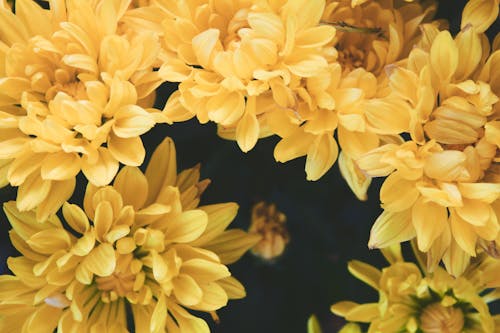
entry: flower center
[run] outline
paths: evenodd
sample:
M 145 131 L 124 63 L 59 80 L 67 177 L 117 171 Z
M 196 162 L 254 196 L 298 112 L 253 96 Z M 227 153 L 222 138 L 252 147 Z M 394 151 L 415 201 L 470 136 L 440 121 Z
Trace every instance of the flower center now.
M 365 54 L 363 51 L 352 46 L 348 46 L 347 48 L 341 49 L 338 50 L 338 61 L 342 66 L 346 71 L 346 69 L 350 71 L 356 68 L 362 67 L 364 63 L 365 59 Z
M 134 283 L 135 278 L 135 274 L 128 273 L 115 272 L 111 276 L 103 277 L 96 277 L 97 288 L 102 291 L 109 292 L 114 292 L 118 296 L 122 297 L 126 296 L 127 292 L 132 291 Z
M 449 307 L 445 307 L 439 303 L 434 303 L 426 306 L 420 317 L 420 327 L 424 333 L 459 333 L 462 331 L 464 324 L 464 316 L 462 310 L 458 308 L 450 306 Z

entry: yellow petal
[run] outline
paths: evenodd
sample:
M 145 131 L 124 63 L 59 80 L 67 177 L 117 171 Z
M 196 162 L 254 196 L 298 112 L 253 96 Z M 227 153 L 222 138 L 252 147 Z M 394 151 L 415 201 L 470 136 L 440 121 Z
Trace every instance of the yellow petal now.
M 475 70 L 477 66 L 481 60 L 482 54 L 482 48 L 481 41 L 476 29 L 467 28 L 463 30 L 457 35 L 455 40 L 458 48 L 459 54 L 459 60 L 457 70 L 455 74 L 456 81 L 462 81 L 468 78 Z
M 481 201 L 477 200 L 463 199 L 463 207 L 456 207 L 455 210 L 457 214 L 464 220 L 469 223 L 476 226 L 482 226 L 486 224 L 490 217 L 490 205 Z
M 384 211 L 377 219 L 372 227 L 368 244 L 368 248 L 383 248 L 412 239 L 416 236 L 416 232 L 411 220 L 411 213 L 408 209 L 407 211 L 397 212 Z
M 148 198 L 146 204 L 150 204 L 156 201 L 161 189 L 167 186 L 174 186 L 177 176 L 176 154 L 174 142 L 171 138 L 167 137 L 162 142 L 155 150 L 146 169 L 145 175 L 148 181 L 149 188 L 148 191 Z
M 204 211 L 200 210 L 190 210 L 182 213 L 174 218 L 169 225 L 165 233 L 165 240 L 170 242 L 183 243 L 193 241 L 199 237 L 204 231 L 207 225 L 208 221 L 207 215 Z
M 339 155 L 338 162 L 339 168 L 342 176 L 349 186 L 349 187 L 359 200 L 363 201 L 367 201 L 367 190 L 371 183 L 371 178 L 362 172 L 356 162 L 351 158 L 341 151 Z
M 215 263 L 207 260 L 199 259 L 192 259 L 183 262 L 180 271 L 182 274 L 186 274 L 195 277 L 198 282 L 202 283 L 216 281 L 230 276 L 230 273 L 226 266 L 219 263 Z
M 145 150 L 140 137 L 126 138 L 120 138 L 116 136 L 111 134 L 108 141 L 108 147 L 109 151 L 114 158 L 122 163 L 126 165 L 133 166 L 137 166 L 141 165 L 144 160 L 145 154 Z
M 219 37 L 220 31 L 217 29 L 208 29 L 194 37 L 192 41 L 193 49 L 200 65 L 205 68 L 210 68 L 210 64 L 213 57 L 213 52 L 218 48 L 223 48 L 220 44 Z
M 430 59 L 432 68 L 441 82 L 448 82 L 456 71 L 459 59 L 458 49 L 449 31 L 441 31 L 434 40 L 430 52 Z
M 148 180 L 140 170 L 136 167 L 124 166 L 117 175 L 112 186 L 121 194 L 124 205 L 132 205 L 136 211 L 143 207 L 148 195 Z
M 225 291 L 228 296 L 229 299 L 240 299 L 246 297 L 246 292 L 244 287 L 238 280 L 231 276 L 230 276 L 228 277 L 227 277 L 217 281 L 217 282 Z
M 338 147 L 332 134 L 326 133 L 316 138 L 309 149 L 308 149 L 305 169 L 307 176 L 307 180 L 317 180 L 323 176 L 332 166 L 338 157 Z
M 157 302 L 151 315 L 150 325 L 149 332 L 156 333 L 164 332 L 165 328 L 166 317 L 168 316 L 167 308 L 166 303 L 165 296 L 162 294 Z
M 64 250 L 69 248 L 71 241 L 69 234 L 65 230 L 59 229 L 48 229 L 39 232 L 31 236 L 27 241 L 31 248 L 40 253 L 46 254 L 50 254 L 54 253 L 59 250 Z
M 316 316 L 314 315 L 310 316 L 307 323 L 307 332 L 310 333 L 322 333 L 322 330 L 318 320 Z
M 107 243 L 103 243 L 98 246 L 92 250 L 84 260 L 82 264 L 87 270 L 93 273 L 98 276 L 104 277 L 105 276 L 110 276 L 114 272 L 116 265 L 116 261 L 115 252 L 112 245 Z
M 448 217 L 447 209 L 446 208 L 432 202 L 425 202 L 422 197 L 417 200 L 412 209 L 412 220 L 417 236 L 418 247 L 420 251 L 427 252 L 433 243 L 441 234 L 445 228 L 447 223 Z
M 245 108 L 245 103 L 244 96 L 239 92 L 232 92 L 225 94 L 219 94 L 212 97 L 208 100 L 206 107 L 207 107 L 209 119 L 224 126 L 230 126 L 237 122 L 242 116 L 244 112 Z
M 236 128 L 236 139 L 239 146 L 242 151 L 246 153 L 254 147 L 258 139 L 259 135 L 259 123 L 255 114 L 255 97 L 249 97 L 247 100 L 247 104 L 245 113 L 241 119 L 240 119 Z
M 155 125 L 154 120 L 150 113 L 138 106 L 134 105 L 126 105 L 117 110 L 114 116 L 115 121 L 113 125 L 113 131 L 118 137 L 125 138 L 137 137 L 145 133 Z
M 109 184 L 112 180 L 116 174 L 118 170 L 119 163 L 112 155 L 109 150 L 103 147 L 99 147 L 97 151 L 97 159 L 94 163 L 90 163 L 87 155 L 84 155 L 82 159 L 82 170 L 85 175 L 90 182 L 96 186 L 104 186 Z
M 348 269 L 350 273 L 358 279 L 364 282 L 376 290 L 380 289 L 379 288 L 379 281 L 381 277 L 381 272 L 376 268 L 368 264 L 355 260 L 353 260 L 348 263 Z
M 475 247 L 476 248 L 477 235 L 474 230 L 473 226 L 463 219 L 457 214 L 452 211 L 450 215 L 450 226 L 453 237 L 459 246 L 466 252 L 472 256 L 476 255 Z
M 219 257 L 222 263 L 227 265 L 236 261 L 248 250 L 261 240 L 261 235 L 249 234 L 241 230 L 234 229 L 225 232 L 204 245 L 205 249 L 215 252 Z
M 470 24 L 474 29 L 477 33 L 481 33 L 487 30 L 492 23 L 497 19 L 499 12 L 499 4 L 497 0 L 469 0 L 464 9 L 462 15 L 461 25 L 461 29 L 463 29 Z
M 85 213 L 79 206 L 65 202 L 63 206 L 62 212 L 65 220 L 72 229 L 80 234 L 84 234 L 90 227 L 88 219 Z
M 58 180 L 64 180 L 69 179 L 76 176 L 81 168 L 79 155 L 75 153 L 70 153 L 60 152 L 47 155 L 42 164 L 41 169 L 41 175 L 43 179 Z
M 386 178 L 380 190 L 380 199 L 384 209 L 393 212 L 398 212 L 403 211 L 411 207 L 416 201 L 420 194 L 416 187 L 415 181 L 410 181 L 403 178 L 397 173 L 393 173 Z
M 309 133 L 305 133 L 300 127 L 294 133 L 289 136 L 282 139 L 276 146 L 274 150 L 274 156 L 277 162 L 286 162 L 293 159 L 306 155 L 310 145 L 314 141 L 315 136 Z
M 24 211 L 33 209 L 46 199 L 51 189 L 52 185 L 52 181 L 43 179 L 37 174 L 33 174 L 28 177 L 24 183 L 19 187 L 17 197 L 17 206 L 19 210 Z
M 94 222 L 95 230 L 98 239 L 103 242 L 106 234 L 110 229 L 113 223 L 113 219 L 114 217 L 113 213 L 113 209 L 110 202 L 106 201 L 98 202 L 95 212 Z
M 176 297 L 180 304 L 187 306 L 192 306 L 200 302 L 203 295 L 202 290 L 193 278 L 189 276 L 184 274 L 179 274 L 172 282 L 174 287 L 173 291 Z
M 208 218 L 208 222 L 205 230 L 201 236 L 189 244 L 194 246 L 198 246 L 203 247 L 204 244 L 210 241 L 222 233 L 235 218 L 239 208 L 236 203 L 225 203 L 221 204 L 202 206 L 198 208 L 202 210 L 207 214 Z

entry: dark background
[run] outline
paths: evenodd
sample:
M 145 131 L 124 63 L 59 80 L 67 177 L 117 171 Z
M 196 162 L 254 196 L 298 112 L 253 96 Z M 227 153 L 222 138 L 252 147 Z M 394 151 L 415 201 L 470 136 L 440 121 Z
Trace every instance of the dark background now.
M 352 194 L 340 175 L 337 164 L 317 182 L 306 181 L 304 169 L 305 157 L 283 164 L 274 161 L 273 150 L 279 138 L 273 137 L 260 140 L 254 149 L 246 154 L 241 152 L 235 142 L 226 141 L 217 137 L 215 124 L 199 125 L 195 119 L 184 123 L 177 123 L 173 126 L 159 125 L 142 137 L 149 155 L 165 136 L 171 136 L 176 144 L 179 170 L 191 167 L 200 162 L 202 177 L 211 179 L 212 183 L 203 196 L 202 204 L 234 201 L 240 205 L 239 214 L 231 226 L 247 229 L 252 205 L 261 200 L 276 203 L 277 207 L 286 214 L 291 240 L 284 255 L 273 263 L 266 263 L 248 254 L 230 268 L 233 274 L 246 286 L 247 297 L 242 300 L 231 301 L 226 308 L 219 311 L 220 324 L 211 324 L 213 333 L 306 333 L 306 319 L 313 313 L 317 314 L 323 326 L 324 333 L 337 332 L 344 320 L 329 313 L 330 304 L 343 300 L 353 300 L 359 302 L 369 302 L 378 300 L 377 293 L 347 272 L 347 262 L 355 258 L 383 268 L 385 264 L 380 252 L 367 249 L 370 227 L 380 212 L 378 194 L 381 182 L 375 179 L 370 188 L 368 201 L 361 202 Z M 452 33 L 457 33 L 464 1 L 449 0 L 440 2 L 438 17 L 449 19 Z M 9 255 L 16 255 L 10 244 L 7 232 L 10 227 L 2 211 L 0 217 L 0 272 L 6 272 L 5 260 Z M 175 85 L 162 85 L 156 105 L 162 105 Z M 0 202 L 15 199 L 15 189 L 8 187 L 0 190 Z M 71 202 L 81 203 L 85 180 L 80 176 L 79 186 Z M 500 30 L 498 20 L 490 31 L 490 37 Z

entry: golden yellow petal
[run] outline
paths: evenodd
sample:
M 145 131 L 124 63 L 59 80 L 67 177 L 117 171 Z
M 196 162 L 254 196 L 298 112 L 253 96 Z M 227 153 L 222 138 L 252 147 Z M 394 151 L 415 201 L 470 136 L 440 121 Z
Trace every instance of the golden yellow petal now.
M 469 27 L 463 30 L 455 37 L 456 44 L 458 48 L 459 54 L 459 59 L 457 70 L 455 74 L 455 79 L 458 81 L 462 81 L 468 78 L 475 70 L 477 66 L 481 60 L 482 54 L 482 47 L 480 38 L 475 29 Z
M 31 153 L 29 154 L 25 154 L 15 159 L 10 165 L 5 167 L 6 170 L 8 170 L 7 177 L 11 185 L 15 186 L 19 186 L 25 181 L 27 177 L 40 167 L 46 155 L 42 153 Z
M 368 244 L 368 248 L 383 248 L 409 240 L 416 236 L 416 232 L 412 223 L 410 210 L 399 212 L 384 211 L 377 219 L 372 227 Z
M 376 268 L 368 264 L 355 260 L 351 260 L 348 264 L 348 269 L 350 273 L 358 279 L 364 282 L 376 290 L 380 289 L 379 288 L 379 283 L 381 276 L 381 272 Z
M 430 60 L 433 71 L 435 72 L 441 82 L 448 82 L 456 71 L 459 59 L 459 51 L 449 31 L 441 31 L 433 41 L 430 52 Z
M 237 122 L 241 118 L 244 113 L 245 107 L 245 102 L 243 94 L 236 91 L 224 94 L 219 94 L 214 96 L 209 99 L 206 105 L 208 111 L 208 115 L 209 119 L 224 126 L 230 126 Z
M 199 64 L 205 68 L 210 68 L 212 57 L 213 59 L 213 52 L 218 49 L 222 49 L 222 46 L 220 44 L 219 37 L 220 31 L 217 29 L 207 29 L 193 38 L 192 43 L 193 49 Z
M 259 136 L 259 132 L 260 128 L 259 123 L 255 114 L 255 98 L 250 96 L 247 100 L 247 104 L 245 113 L 241 119 L 240 119 L 236 128 L 236 139 L 239 146 L 242 151 L 246 153 L 254 147 L 257 142 Z
M 308 150 L 307 155 L 305 169 L 307 176 L 307 180 L 317 180 L 323 176 L 332 166 L 335 162 L 338 156 L 338 146 L 332 134 L 326 133 L 316 138 Z
M 166 303 L 165 296 L 161 295 L 159 298 L 150 316 L 150 317 L 149 332 L 153 333 L 157 333 L 164 332 L 165 328 L 166 317 L 168 316 Z M 142 317 L 148 318 L 149 316 L 148 314 L 144 313 Z M 139 310 L 134 312 L 134 316 Z
M 463 207 L 455 207 L 455 212 L 464 220 L 472 225 L 477 226 L 482 226 L 486 224 L 490 217 L 490 205 L 479 200 L 463 199 Z
M 170 223 L 165 233 L 165 241 L 179 243 L 184 243 L 196 240 L 204 231 L 208 223 L 208 216 L 204 211 L 200 210 L 192 210 L 190 211 L 186 211 L 175 217 L 173 219 Z
M 221 263 L 227 265 L 236 261 L 248 250 L 260 241 L 261 237 L 260 235 L 253 234 L 249 234 L 241 230 L 233 229 L 232 230 L 226 231 L 220 235 L 204 245 L 205 249 L 215 252 L 219 256 Z
M 217 281 L 217 282 L 225 291 L 228 296 L 229 299 L 240 299 L 246 297 L 246 292 L 244 286 L 235 278 L 231 276 L 230 276 L 228 277 L 227 277 Z
M 113 183 L 113 187 L 121 194 L 124 205 L 132 205 L 136 211 L 143 207 L 148 195 L 148 180 L 140 170 L 136 167 L 124 166 L 117 175 Z
M 315 138 L 315 136 L 309 133 L 305 133 L 300 127 L 294 133 L 289 136 L 282 139 L 276 146 L 274 150 L 274 156 L 277 162 L 286 162 L 293 159 L 306 155 L 311 143 L 312 143 Z
M 344 153 L 340 152 L 338 159 L 338 163 L 341 174 L 344 179 L 347 183 L 349 187 L 359 200 L 363 201 L 367 201 L 367 190 L 371 183 L 372 178 L 363 173 L 357 164 L 354 160 Z
M 236 203 L 225 203 L 221 204 L 217 204 L 198 207 L 202 210 L 207 214 L 208 218 L 208 223 L 205 230 L 201 236 L 189 244 L 194 246 L 198 246 L 203 247 L 204 244 L 210 241 L 219 235 L 223 233 L 228 226 L 235 218 L 239 208 Z
M 174 143 L 171 138 L 167 137 L 162 142 L 155 150 L 146 169 L 145 175 L 148 181 L 149 188 L 148 189 L 148 198 L 145 204 L 150 204 L 156 201 L 161 189 L 167 186 L 174 186 L 177 176 L 176 152 Z
M 174 287 L 173 291 L 175 296 L 180 304 L 187 306 L 191 306 L 195 305 L 200 302 L 203 296 L 202 290 L 193 278 L 188 275 L 183 274 L 179 274 L 172 282 Z
M 432 202 L 425 202 L 422 197 L 417 200 L 412 209 L 412 220 L 417 236 L 418 247 L 420 251 L 427 252 L 433 243 L 441 234 L 446 226 L 448 218 L 448 214 L 446 208 Z
M 125 138 L 130 138 L 139 136 L 143 134 L 152 128 L 155 124 L 154 120 L 150 113 L 138 106 L 134 105 L 127 105 L 123 106 L 117 110 L 114 116 L 115 121 L 113 125 L 113 131 L 118 137 Z
M 69 234 L 65 230 L 61 229 L 48 229 L 39 232 L 31 236 L 27 241 L 28 245 L 34 250 L 40 253 L 47 254 L 52 254 L 59 250 L 64 250 L 69 248 L 71 244 L 71 239 Z
M 18 190 L 17 199 L 17 206 L 19 210 L 24 211 L 33 209 L 46 199 L 49 194 L 51 190 L 52 185 L 52 181 L 43 179 L 37 174 L 32 174 L 21 184 Z
M 94 223 L 96 235 L 98 239 L 102 242 L 104 242 L 104 238 L 106 234 L 110 229 L 113 223 L 114 215 L 112 206 L 110 202 L 106 201 L 102 201 L 97 204 L 95 211 Z
M 41 175 L 43 179 L 54 180 L 64 180 L 69 179 L 77 175 L 81 168 L 80 162 L 80 158 L 77 153 L 70 153 L 60 152 L 58 153 L 48 154 L 44 160 L 41 166 Z
M 80 234 L 84 234 L 90 227 L 88 219 L 85 213 L 79 206 L 65 202 L 62 208 L 62 212 L 65 220 L 72 229 Z
M 477 235 L 474 230 L 473 226 L 463 219 L 457 214 L 453 210 L 450 215 L 450 226 L 453 237 L 459 246 L 467 253 L 472 256 L 476 256 L 476 247 Z
M 112 156 L 117 160 L 126 165 L 133 166 L 137 166 L 141 165 L 144 160 L 145 154 L 145 149 L 143 145 L 142 141 L 140 137 L 125 138 L 120 138 L 115 135 L 110 134 L 108 141 L 108 149 Z
M 115 252 L 112 245 L 107 243 L 103 243 L 93 249 L 85 258 L 81 265 L 85 267 L 89 271 L 98 276 L 102 277 L 111 275 L 114 271 L 116 266 L 116 261 Z
M 447 271 L 453 276 L 457 277 L 461 275 L 465 270 L 469 264 L 470 260 L 470 255 L 466 252 L 453 240 L 452 240 L 451 244 L 446 252 L 443 257 L 443 262 L 445 265 Z
M 471 25 L 477 33 L 485 32 L 491 24 L 498 18 L 499 10 L 499 2 L 496 0 L 469 0 L 463 10 L 461 24 L 461 29 L 465 29 L 467 25 Z
M 382 207 L 386 210 L 393 212 L 398 212 L 403 211 L 411 207 L 416 201 L 420 194 L 416 187 L 415 181 L 410 181 L 403 178 L 396 172 L 388 176 L 384 182 L 380 190 L 380 199 L 382 203 Z
M 201 259 L 192 259 L 183 262 L 180 271 L 182 274 L 186 274 L 196 278 L 199 283 L 206 283 L 229 277 L 230 273 L 226 266 L 221 264 Z

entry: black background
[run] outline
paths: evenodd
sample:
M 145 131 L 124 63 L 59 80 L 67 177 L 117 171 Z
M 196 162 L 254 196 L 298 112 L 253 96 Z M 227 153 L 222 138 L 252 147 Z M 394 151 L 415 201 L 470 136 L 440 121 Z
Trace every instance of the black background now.
M 317 182 L 306 181 L 304 169 L 305 157 L 283 164 L 274 161 L 273 150 L 279 138 L 273 137 L 260 140 L 254 149 L 246 154 L 241 152 L 236 143 L 217 138 L 215 124 L 199 125 L 195 119 L 188 122 L 157 126 L 142 138 L 149 156 L 157 145 L 166 136 L 172 137 L 176 143 L 179 171 L 201 162 L 203 178 L 209 178 L 213 181 L 203 196 L 202 204 L 234 201 L 240 205 L 239 213 L 231 227 L 248 228 L 251 208 L 254 203 L 263 200 L 276 203 L 277 207 L 286 214 L 291 240 L 284 255 L 273 263 L 266 263 L 248 254 L 230 268 L 233 274 L 246 286 L 247 297 L 242 300 L 231 301 L 226 308 L 218 311 L 221 320 L 220 324 L 213 324 L 206 315 L 214 333 L 305 333 L 307 317 L 313 313 L 317 314 L 323 326 L 324 333 L 337 332 L 344 322 L 329 312 L 330 304 L 347 299 L 362 302 L 376 301 L 378 297 L 375 291 L 347 273 L 347 261 L 357 259 L 382 267 L 386 264 L 379 252 L 368 250 L 367 243 L 371 225 L 380 212 L 378 194 L 381 181 L 376 179 L 370 188 L 368 202 L 359 202 L 341 178 L 337 164 Z M 464 1 L 449 0 L 440 2 L 438 17 L 449 19 L 452 33 L 457 33 Z M 10 244 L 7 232 L 10 227 L 2 211 L 0 218 L 0 272 L 7 272 L 5 261 L 8 256 L 16 255 Z M 157 105 L 162 105 L 176 85 L 166 84 L 159 91 Z M 85 182 L 81 174 L 76 192 L 70 202 L 81 203 Z M 0 190 L 0 201 L 15 199 L 15 189 L 7 187 Z M 498 31 L 499 24 L 498 20 L 490 30 L 491 37 Z

